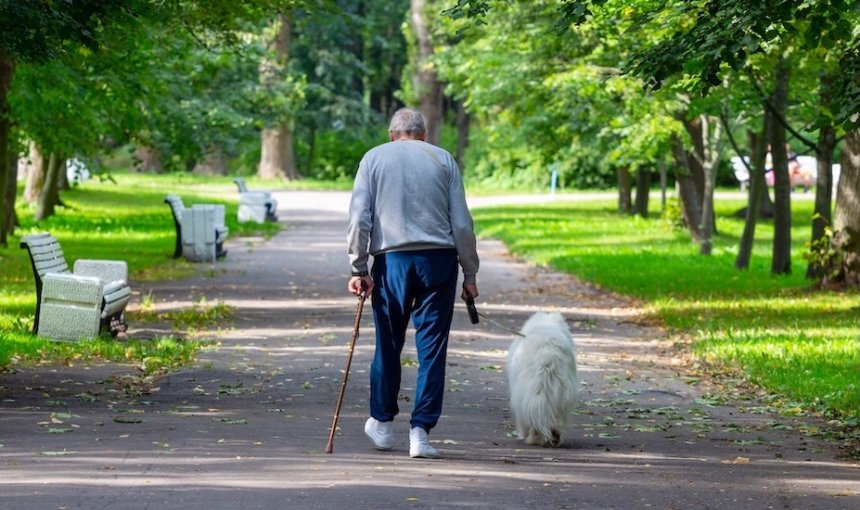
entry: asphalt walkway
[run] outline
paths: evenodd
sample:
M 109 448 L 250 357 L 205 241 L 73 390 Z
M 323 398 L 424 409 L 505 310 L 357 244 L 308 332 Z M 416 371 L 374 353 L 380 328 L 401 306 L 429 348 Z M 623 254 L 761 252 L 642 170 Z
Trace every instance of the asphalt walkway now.
M 571 278 L 512 259 L 499 242 L 482 239 L 479 308 L 499 323 L 517 329 L 534 310 L 558 310 L 565 314 L 575 336 L 584 400 L 557 450 L 527 446 L 513 436 L 503 359 L 513 335 L 485 321 L 474 327 L 459 304 L 451 337 L 444 416 L 429 437 L 445 458 L 418 461 L 408 458 L 408 415 L 415 375 L 414 350 L 407 344 L 398 439 L 393 451 L 374 451 L 362 431 L 367 414 L 368 376 L 373 333 L 370 309 L 365 311 L 333 454 L 323 454 L 346 358 L 357 300 L 346 292 L 345 214 L 348 197 L 345 193 L 279 192 L 280 216 L 288 227 L 272 239 L 231 239 L 228 259 L 201 268 L 198 277 L 135 287 L 137 298 L 149 294 L 159 310 L 184 309 L 205 297 L 207 304 L 222 301 L 234 309 L 233 320 L 216 330 L 190 333 L 219 339 L 220 348 L 206 350 L 195 364 L 157 380 L 139 380 L 133 367 L 115 364 L 31 368 L 0 375 L 0 509 L 334 509 L 407 508 L 422 509 L 535 508 L 584 509 L 860 509 L 860 466 L 839 458 L 839 450 L 807 434 L 815 424 L 777 415 L 763 403 L 720 399 L 690 373 L 687 360 L 675 356 L 661 331 L 640 321 L 636 303 L 594 289 Z M 130 336 L 142 338 L 169 333 L 168 325 L 131 323 Z

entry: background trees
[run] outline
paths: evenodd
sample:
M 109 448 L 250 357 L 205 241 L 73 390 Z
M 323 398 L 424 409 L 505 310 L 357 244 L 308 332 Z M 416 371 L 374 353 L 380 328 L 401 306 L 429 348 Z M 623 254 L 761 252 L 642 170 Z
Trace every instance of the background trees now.
M 432 140 L 456 152 L 467 178 L 505 187 L 547 186 L 555 173 L 560 187 L 618 187 L 620 211 L 647 215 L 647 192 L 656 173 L 677 189 L 682 222 L 702 254 L 710 254 L 716 223 L 712 193 L 718 184 L 734 184 L 728 159 L 734 155 L 748 156 L 752 176 L 744 231 L 735 266 L 746 269 L 760 211 L 774 216 L 775 230 L 771 268 L 777 274 L 790 272 L 791 184 L 785 145 L 819 159 L 816 216 L 810 220 L 812 254 L 807 275 L 832 282 L 853 280 L 851 267 L 858 167 L 852 157 L 860 105 L 858 11 L 848 0 L 777 0 L 766 2 L 690 0 L 550 0 L 543 2 L 511 2 L 499 0 L 257 0 L 200 2 L 136 0 L 132 2 L 0 2 L 0 166 L 1 243 L 14 224 L 14 160 L 34 146 L 43 163 L 32 167 L 32 199 L 43 216 L 60 200 L 54 188 L 62 183 L 61 161 L 74 154 L 91 160 L 118 147 L 134 151 L 140 170 L 254 174 L 269 178 L 349 179 L 362 152 L 384 138 L 386 120 L 397 107 L 408 104 L 422 109 L 430 122 Z M 834 198 L 830 162 L 841 161 L 843 179 Z M 775 184 L 772 203 L 762 176 L 771 160 Z

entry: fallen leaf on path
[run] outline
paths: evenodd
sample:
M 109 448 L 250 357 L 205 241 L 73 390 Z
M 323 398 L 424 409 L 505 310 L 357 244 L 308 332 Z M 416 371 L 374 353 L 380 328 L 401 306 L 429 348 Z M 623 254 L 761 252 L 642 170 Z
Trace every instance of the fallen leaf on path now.
M 138 424 L 143 422 L 143 420 L 141 419 L 125 418 L 114 418 L 113 421 L 117 423 L 124 424 Z
M 732 460 L 726 460 L 722 461 L 722 465 L 723 464 L 745 465 L 750 463 L 750 459 L 746 457 L 743 457 L 739 456 Z

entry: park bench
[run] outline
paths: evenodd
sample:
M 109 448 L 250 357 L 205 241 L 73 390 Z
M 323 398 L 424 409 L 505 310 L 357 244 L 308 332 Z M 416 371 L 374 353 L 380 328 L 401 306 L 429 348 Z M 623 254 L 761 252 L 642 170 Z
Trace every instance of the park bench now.
M 217 204 L 196 204 L 186 208 L 180 196 L 168 195 L 164 201 L 170 206 L 176 231 L 176 242 L 173 257 L 178 258 L 183 255 L 188 261 L 214 261 L 227 255 L 223 245 L 228 233 L 228 229 L 225 225 L 225 209 L 223 205 Z
M 23 237 L 20 243 L 20 248 L 28 250 L 35 281 L 37 301 L 33 332 L 40 336 L 60 340 L 71 340 L 96 336 L 106 328 L 112 336 L 127 329 L 123 314 L 132 293 L 127 280 L 128 270 L 126 261 L 78 259 L 74 265 L 74 271 L 70 272 L 59 241 L 47 232 Z
M 238 219 L 239 223 L 250 222 L 262 223 L 266 221 L 277 222 L 277 200 L 272 197 L 269 191 L 248 190 L 243 178 L 235 178 L 234 183 L 236 184 L 240 194 L 240 202 L 238 212 Z

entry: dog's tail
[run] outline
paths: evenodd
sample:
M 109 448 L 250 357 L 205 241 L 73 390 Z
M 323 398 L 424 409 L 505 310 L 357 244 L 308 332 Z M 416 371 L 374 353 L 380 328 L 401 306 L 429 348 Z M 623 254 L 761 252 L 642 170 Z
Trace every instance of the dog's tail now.
M 534 387 L 527 390 L 532 397 L 525 400 L 524 418 L 530 422 L 530 426 L 543 438 L 548 441 L 568 424 L 569 416 L 578 397 L 575 372 L 569 370 L 562 370 L 556 363 L 545 363 L 535 366 L 536 372 L 533 377 L 529 378 Z

